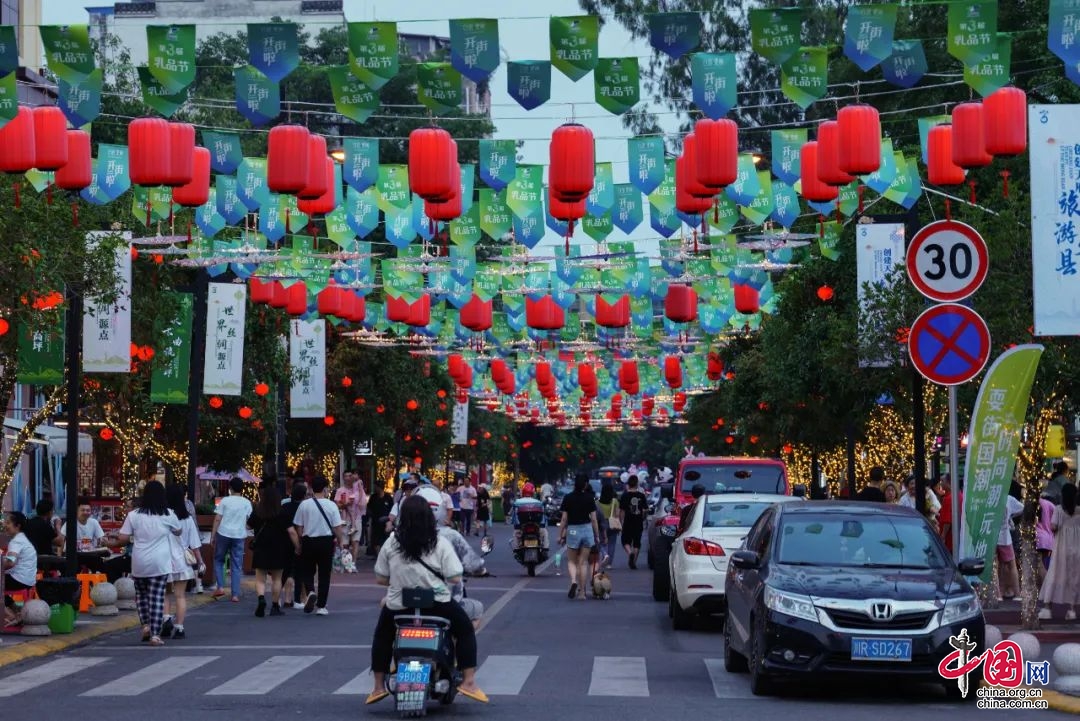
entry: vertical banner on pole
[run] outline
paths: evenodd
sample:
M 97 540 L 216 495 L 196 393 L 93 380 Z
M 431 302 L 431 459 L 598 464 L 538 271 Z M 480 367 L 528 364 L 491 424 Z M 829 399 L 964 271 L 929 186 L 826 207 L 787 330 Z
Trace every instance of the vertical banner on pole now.
M 92 303 L 86 305 L 83 315 L 83 342 L 82 367 L 84 373 L 129 373 L 131 369 L 131 271 L 130 232 L 122 235 L 125 242 L 116 249 L 116 272 L 118 279 L 116 302 Z M 92 231 L 87 233 L 86 242 L 88 249 L 97 246 L 104 238 L 113 237 L 117 234 L 109 231 Z
M 247 285 L 228 283 L 210 283 L 208 287 L 206 342 L 203 393 L 233 396 L 241 395 L 242 381 Z
M 325 321 L 321 319 L 312 321 L 294 320 L 290 323 L 290 360 L 292 375 L 292 383 L 290 395 L 290 416 L 294 418 L 323 418 L 326 414 L 326 390 L 325 375 L 326 367 L 325 344 Z
M 463 403 L 459 402 L 455 403 L 453 410 L 453 415 L 451 423 L 451 445 L 467 445 L 468 441 L 468 427 L 469 405 L 468 401 Z
M 905 226 L 900 223 L 869 223 L 857 225 L 856 231 L 857 283 L 860 309 L 859 328 L 860 338 L 880 326 L 880 321 L 868 310 L 866 302 L 866 285 L 879 286 L 885 283 L 896 266 L 903 266 L 905 258 Z M 875 348 L 859 361 L 860 367 L 886 367 L 892 364 L 888 354 L 892 349 Z
M 162 333 L 160 341 L 161 348 L 156 358 L 151 378 L 151 401 L 155 403 L 174 404 L 188 404 L 189 377 L 191 362 L 191 351 L 193 308 L 193 296 L 189 293 L 176 293 L 178 308 L 176 317 Z

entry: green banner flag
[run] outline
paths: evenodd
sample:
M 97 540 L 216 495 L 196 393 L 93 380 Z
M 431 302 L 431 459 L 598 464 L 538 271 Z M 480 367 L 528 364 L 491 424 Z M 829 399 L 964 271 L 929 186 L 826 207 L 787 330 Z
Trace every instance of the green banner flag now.
M 613 224 L 625 233 L 629 234 L 643 222 L 643 212 L 642 195 L 639 189 L 633 183 L 614 184 L 614 191 Z
M 730 232 L 737 222 L 739 217 L 739 207 L 737 202 L 723 193 L 716 197 L 712 211 L 704 213 L 709 226 L 723 234 Z
M 845 32 L 844 54 L 864 72 L 870 70 L 892 54 L 892 45 L 898 7 L 894 4 L 852 5 L 848 10 Z
M 479 197 L 480 226 L 483 232 L 494 240 L 498 240 L 510 232 L 512 225 L 511 211 L 506 201 L 506 191 L 497 191 L 486 188 L 479 188 Z
M 0 77 L 0 127 L 1 127 L 16 116 L 18 111 L 18 90 L 16 73 L 12 72 Z
M 498 19 L 474 19 L 453 19 L 449 20 L 451 47 L 451 62 L 460 73 L 474 82 L 479 83 L 486 81 L 500 64 L 500 51 Z
M 539 61 L 527 60 L 523 61 L 510 61 L 507 66 L 507 92 L 522 107 L 526 110 L 531 110 L 544 104 L 550 98 L 551 88 L 551 61 Z
M 840 212 L 843 216 L 848 217 L 852 216 L 856 211 L 858 207 L 858 180 L 851 183 L 840 187 L 838 193 L 837 204 Z
M 353 74 L 371 89 L 378 90 L 397 74 L 399 67 L 399 55 L 397 28 L 396 22 L 357 22 L 348 24 L 348 37 L 350 64 Z
M 674 210 L 676 193 L 674 159 L 666 160 L 666 170 L 663 180 L 655 190 L 648 194 L 648 198 L 651 204 L 662 210 Z
M 256 127 L 264 126 L 280 114 L 280 88 L 278 83 L 269 78 L 253 65 L 234 68 L 235 98 L 237 111 Z
M 299 49 L 298 26 L 294 23 L 279 23 L 247 24 L 249 64 L 256 68 L 272 81 L 279 84 L 299 65 Z
M 774 209 L 774 199 L 772 191 L 771 175 L 769 171 L 757 171 L 758 183 L 758 192 L 751 202 L 740 209 L 742 214 L 753 223 L 759 225 L 765 222 Z
M 497 268 L 490 266 L 482 266 L 478 268 L 473 280 L 473 292 L 483 301 L 488 301 L 495 297 L 498 293 L 501 286 L 501 280 L 502 276 Z
M 16 27 L 13 25 L 2 25 L 0 28 L 0 76 L 6 75 L 16 70 L 19 66 L 18 49 L 16 35 Z
M 771 131 L 771 158 L 773 173 L 781 180 L 792 185 L 799 181 L 801 168 L 800 153 L 801 147 L 807 142 L 808 134 L 807 129 L 783 129 Z
M 64 325 L 63 316 L 59 315 L 54 328 L 41 328 L 34 330 L 20 324 L 18 330 L 17 369 L 16 382 L 31 385 L 57 385 L 64 382 Z
M 998 44 L 998 4 L 997 0 L 970 0 L 963 2 L 949 2 L 948 9 L 947 46 L 949 54 L 961 61 L 966 66 L 970 65 L 994 51 Z
M 827 91 L 828 50 L 824 47 L 805 47 L 800 49 L 782 64 L 781 90 L 784 95 L 805 110 L 810 104 L 824 96 Z
M 665 162 L 665 150 L 663 137 L 655 136 L 628 138 L 629 181 L 637 187 L 643 193 L 647 195 L 652 193 L 661 183 L 664 179 L 666 169 Z
M 234 133 L 213 132 L 203 130 L 201 134 L 203 146 L 211 151 L 211 168 L 213 172 L 223 174 L 232 174 L 236 171 L 243 158 L 243 154 L 239 136 Z
M 608 211 L 599 216 L 594 216 L 587 214 L 582 218 L 582 227 L 585 233 L 591 238 L 599 242 L 605 240 L 612 231 L 614 226 L 612 215 L 612 210 Z
M 573 81 L 578 81 L 596 67 L 598 56 L 599 17 L 595 15 L 581 15 L 583 16 L 550 17 L 549 29 L 551 62 L 553 66 Z
M 196 35 L 196 25 L 170 25 L 166 26 L 148 25 L 146 29 L 148 46 L 148 64 L 150 71 L 167 91 L 175 94 L 185 89 L 194 82 L 196 73 L 195 57 Z
M 515 172 L 515 177 L 508 187 L 506 193 L 506 203 L 515 216 L 521 219 L 535 213 L 541 209 L 543 166 L 537 165 L 517 164 Z
M 150 396 L 153 403 L 170 404 L 187 404 L 188 399 L 193 308 L 193 296 L 188 293 L 174 293 L 178 307 L 177 314 L 170 324 L 161 332 L 159 350 L 155 357 L 152 371 Z
M 709 118 L 717 120 L 725 116 L 737 103 L 737 72 L 735 55 L 731 53 L 714 54 L 710 53 L 695 53 L 691 58 L 692 97 L 697 108 Z
M 752 50 L 775 63 L 782 64 L 797 52 L 801 44 L 801 31 L 804 18 L 804 10 L 800 8 L 751 9 L 749 13 Z
M 411 203 L 407 165 L 380 165 L 378 171 L 377 191 L 379 208 L 385 213 L 395 208 L 400 209 L 409 208 Z
M 417 90 L 418 100 L 433 113 L 444 113 L 459 107 L 462 102 L 462 77 L 460 72 L 447 62 L 424 62 L 417 65 Z
M 620 115 L 626 112 L 640 101 L 640 87 L 638 61 L 636 57 L 624 57 L 622 58 L 602 58 L 598 60 L 594 74 L 595 100 L 599 105 L 613 114 Z
M 148 67 L 140 66 L 137 70 L 139 76 L 144 104 L 166 118 L 170 118 L 187 99 L 187 88 L 175 93 L 169 92 L 152 73 Z
M 611 210 L 614 206 L 615 198 L 614 191 L 613 168 L 612 163 L 608 162 L 595 163 L 594 170 L 594 185 L 586 199 L 586 212 L 598 217 Z
M 327 74 L 331 87 L 336 109 L 339 114 L 352 120 L 357 123 L 364 123 L 379 106 L 379 94 L 371 89 L 355 76 L 348 66 L 332 66 L 327 68 Z
M 93 51 L 89 38 L 89 30 L 87 25 L 50 25 L 39 28 L 48 66 L 51 71 L 68 83 L 74 83 L 94 70 L 95 62 Z M 38 61 L 34 59 L 35 66 Z
M 64 113 L 71 125 L 76 128 L 81 128 L 94 120 L 99 116 L 101 109 L 101 97 L 103 86 L 103 72 L 99 67 L 86 76 L 69 83 L 63 78 L 57 77 L 58 105 Z
M 825 221 L 821 230 L 819 238 L 819 249 L 823 257 L 832 261 L 837 261 L 840 256 L 840 252 L 839 245 L 843 228 L 842 223 L 835 221 Z
M 455 245 L 466 247 L 475 246 L 481 238 L 480 205 L 475 203 L 468 210 L 464 212 L 457 218 L 450 221 L 450 238 Z
M 975 557 L 984 559 L 986 564 L 981 579 L 989 583 L 994 567 L 994 556 L 1002 523 L 1006 521 L 1006 503 L 1024 428 L 1032 384 L 1044 348 L 1040 345 L 1029 344 L 1012 347 L 997 358 L 985 375 L 972 414 L 964 473 L 963 507 L 961 529 L 961 558 Z
M 500 140 L 492 139 L 480 139 L 479 144 L 479 167 L 480 179 L 488 186 L 497 190 L 505 188 L 514 178 L 516 174 L 516 141 L 509 139 Z
M 964 72 L 964 81 L 976 92 L 985 97 L 1008 84 L 1011 76 L 1011 35 L 1002 33 L 997 35 L 996 49 L 971 64 L 965 65 Z

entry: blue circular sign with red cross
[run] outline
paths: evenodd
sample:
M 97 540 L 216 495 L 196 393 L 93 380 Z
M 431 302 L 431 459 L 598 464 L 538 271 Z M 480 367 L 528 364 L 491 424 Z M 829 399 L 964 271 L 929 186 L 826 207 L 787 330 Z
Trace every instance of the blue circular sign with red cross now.
M 920 315 L 911 328 L 909 338 L 909 354 L 916 369 L 928 380 L 936 384 L 948 386 L 963 384 L 975 378 L 983 369 L 989 360 L 991 339 L 988 327 L 983 318 L 973 310 L 963 305 L 947 303 L 931 307 Z

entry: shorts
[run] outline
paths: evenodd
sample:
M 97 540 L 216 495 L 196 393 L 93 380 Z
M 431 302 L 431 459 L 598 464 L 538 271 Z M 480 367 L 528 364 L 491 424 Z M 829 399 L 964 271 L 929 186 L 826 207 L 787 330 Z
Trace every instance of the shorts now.
M 589 549 L 596 544 L 596 539 L 591 524 L 580 524 L 567 526 L 567 548 L 575 550 L 585 548 Z
M 639 526 L 627 526 L 622 529 L 621 535 L 622 545 L 637 549 L 641 549 L 641 540 L 643 532 L 643 528 Z
M 478 600 L 471 598 L 463 598 L 457 602 L 464 610 L 472 622 L 482 618 L 484 610 L 483 604 Z
M 997 560 L 1002 563 L 1008 563 L 1015 560 L 1015 553 L 1013 547 L 1010 545 L 997 545 L 996 550 Z
M 169 574 L 168 579 L 168 583 L 171 584 L 177 582 L 187 581 L 195 579 L 196 575 L 194 567 L 190 567 L 185 570 L 175 573 Z

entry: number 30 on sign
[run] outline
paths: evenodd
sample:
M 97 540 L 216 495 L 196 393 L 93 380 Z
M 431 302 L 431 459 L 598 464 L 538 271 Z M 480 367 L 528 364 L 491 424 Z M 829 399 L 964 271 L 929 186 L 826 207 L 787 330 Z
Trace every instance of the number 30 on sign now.
M 916 289 L 927 298 L 941 302 L 956 302 L 971 296 L 984 282 L 988 271 L 988 249 L 985 241 L 976 230 L 965 224 L 948 220 L 930 223 L 916 233 L 907 252 L 906 261 L 908 275 Z

